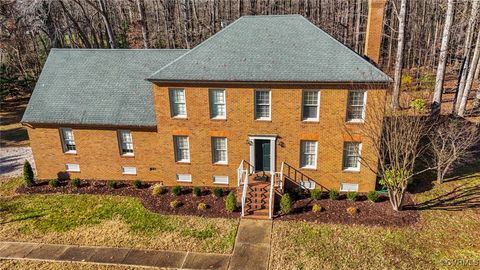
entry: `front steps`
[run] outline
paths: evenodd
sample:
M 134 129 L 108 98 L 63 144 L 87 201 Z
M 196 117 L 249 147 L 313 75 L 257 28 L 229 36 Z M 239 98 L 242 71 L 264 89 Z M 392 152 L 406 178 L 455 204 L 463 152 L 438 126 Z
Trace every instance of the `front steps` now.
M 245 213 L 244 218 L 255 219 L 269 219 L 270 185 L 270 181 L 255 181 L 254 179 L 255 175 L 252 175 L 248 186 L 245 202 Z

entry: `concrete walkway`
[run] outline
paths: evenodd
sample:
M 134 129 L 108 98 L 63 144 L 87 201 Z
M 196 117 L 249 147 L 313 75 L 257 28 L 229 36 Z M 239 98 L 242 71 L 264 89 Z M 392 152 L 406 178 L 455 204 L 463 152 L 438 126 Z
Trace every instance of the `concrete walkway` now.
M 233 254 L 219 254 L 149 250 L 122 248 L 46 244 L 22 242 L 0 242 L 0 259 L 13 259 L 74 262 L 82 262 L 115 265 L 148 266 L 153 267 L 183 269 L 208 269 L 241 270 L 245 269 L 252 270 L 268 270 L 270 251 L 270 242 L 272 225 L 272 221 L 241 219 L 235 243 Z

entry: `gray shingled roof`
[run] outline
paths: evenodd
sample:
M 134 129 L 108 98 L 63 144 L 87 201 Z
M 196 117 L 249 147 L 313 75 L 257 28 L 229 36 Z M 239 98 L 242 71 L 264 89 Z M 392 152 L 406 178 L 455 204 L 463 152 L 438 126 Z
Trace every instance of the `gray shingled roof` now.
M 242 17 L 224 29 L 149 77 L 153 81 L 218 81 L 267 82 L 389 82 L 391 79 L 379 69 L 320 29 L 300 15 L 280 15 L 278 16 L 246 16 Z
M 187 50 L 172 50 L 92 49 L 52 49 L 43 68 L 21 122 L 30 123 L 105 125 L 151 127 L 157 126 L 151 89 L 151 83 L 145 80 L 148 75 L 182 55 Z

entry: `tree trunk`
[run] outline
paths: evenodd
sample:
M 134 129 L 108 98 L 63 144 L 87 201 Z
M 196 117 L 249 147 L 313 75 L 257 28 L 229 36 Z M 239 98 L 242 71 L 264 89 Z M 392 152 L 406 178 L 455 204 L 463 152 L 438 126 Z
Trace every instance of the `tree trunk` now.
M 440 184 L 444 183 L 443 182 L 444 174 L 442 168 L 437 168 L 437 182 Z
M 137 0 L 137 4 L 139 15 L 139 19 L 141 27 L 142 35 L 144 43 L 144 48 L 148 48 L 150 47 L 149 34 L 148 27 L 146 19 L 145 11 L 145 7 L 144 0 Z
M 355 14 L 356 18 L 355 27 L 355 49 L 357 53 L 360 53 L 360 26 L 361 12 L 362 0 L 356 0 L 356 7 Z
M 432 104 L 432 114 L 439 114 L 441 109 L 441 103 L 443 91 L 443 86 L 445 71 L 448 49 L 448 45 L 450 37 L 450 29 L 453 21 L 454 5 L 454 0 L 448 0 L 446 16 L 446 19 L 443 31 L 438 65 L 436 77 L 434 94 Z
M 473 83 L 473 79 L 475 74 L 477 65 L 479 61 L 480 55 L 480 28 L 478 33 L 474 53 L 469 70 L 466 81 L 465 88 L 462 95 L 460 104 L 458 110 L 458 115 L 463 117 L 466 107 L 470 90 Z
M 392 105 L 394 110 L 397 110 L 399 107 L 400 92 L 403 63 L 403 51 L 405 39 L 404 36 L 405 26 L 406 12 L 406 8 L 407 0 L 401 0 L 401 3 L 399 15 L 399 31 L 397 45 L 396 60 L 394 74 L 394 84 L 392 98 Z

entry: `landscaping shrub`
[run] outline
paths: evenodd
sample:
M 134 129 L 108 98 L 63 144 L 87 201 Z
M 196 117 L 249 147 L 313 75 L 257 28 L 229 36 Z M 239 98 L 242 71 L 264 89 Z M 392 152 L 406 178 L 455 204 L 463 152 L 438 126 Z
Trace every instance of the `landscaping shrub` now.
M 177 200 L 174 200 L 170 202 L 170 207 L 173 208 L 177 208 L 183 205 L 182 204 L 181 202 Z
M 165 193 L 167 192 L 167 188 L 161 185 L 157 184 L 155 184 L 152 188 L 152 195 L 166 194 Z
M 424 112 L 426 109 L 426 103 L 424 99 L 423 99 L 417 98 L 419 99 L 414 99 L 414 100 L 410 102 L 410 106 L 416 110 L 418 112 Z
M 135 180 L 134 182 L 133 180 L 133 185 L 136 189 L 140 189 L 142 186 L 142 182 L 139 180 Z
M 230 192 L 227 196 L 225 203 L 225 205 L 227 212 L 231 212 L 230 213 L 236 210 L 236 201 L 235 194 L 232 192 Z
M 49 180 L 48 184 L 50 185 L 48 186 L 54 187 L 58 187 L 59 185 L 59 180 L 57 179 L 52 179 L 50 180 Z
M 312 212 L 316 213 L 317 212 L 321 212 L 325 210 L 323 206 L 322 208 L 322 206 L 318 204 L 314 204 L 312 207 Z
M 348 200 L 355 201 L 357 200 L 357 192 L 347 192 L 347 194 L 346 195 Z
M 218 198 L 223 196 L 223 189 L 222 189 L 218 187 L 217 187 L 213 189 L 213 192 L 214 196 Z
M 199 203 L 197 207 L 198 210 L 206 210 L 208 207 L 208 205 L 204 203 Z
M 329 191 L 329 198 L 332 200 L 338 200 L 340 196 L 339 192 L 336 190 L 333 189 Z
M 79 178 L 73 178 L 75 179 L 71 180 L 71 185 L 76 188 L 78 188 L 80 186 L 81 182 Z
M 289 214 L 291 211 L 293 207 L 293 201 L 288 193 L 284 193 L 286 194 L 283 194 L 280 201 L 280 205 L 281 213 L 284 214 Z
M 356 215 L 359 211 L 359 209 L 355 207 L 350 207 L 348 208 L 347 209 L 347 213 L 353 216 L 354 215 Z
M 314 189 L 310 191 L 310 195 L 311 199 L 316 200 L 317 200 L 321 199 L 321 195 L 322 195 L 321 191 L 318 189 Z
M 116 181 L 108 181 L 108 182 L 107 184 L 110 189 L 116 189 L 118 185 Z
M 181 195 L 182 191 L 182 187 L 180 186 L 174 186 L 172 189 L 172 194 L 176 196 L 177 196 Z
M 378 202 L 379 200 L 379 193 L 376 191 L 371 191 L 367 193 L 367 199 L 372 202 Z
M 34 175 L 33 170 L 29 162 L 27 161 L 25 161 L 23 169 L 23 176 L 24 182 L 26 186 L 30 187 L 35 185 L 34 179 Z
M 194 187 L 192 191 L 194 196 L 198 196 L 197 197 L 201 196 L 201 192 L 202 193 L 200 188 L 198 187 Z

